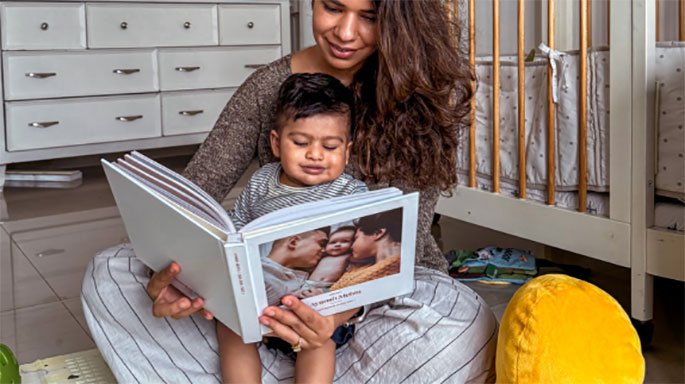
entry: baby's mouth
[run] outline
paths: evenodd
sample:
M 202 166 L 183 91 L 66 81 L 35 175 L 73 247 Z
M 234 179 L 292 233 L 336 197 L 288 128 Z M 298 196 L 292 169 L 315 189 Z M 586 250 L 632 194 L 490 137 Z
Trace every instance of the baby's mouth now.
M 303 166 L 301 167 L 304 173 L 311 175 L 318 175 L 324 172 L 325 168 L 324 167 L 316 166 Z

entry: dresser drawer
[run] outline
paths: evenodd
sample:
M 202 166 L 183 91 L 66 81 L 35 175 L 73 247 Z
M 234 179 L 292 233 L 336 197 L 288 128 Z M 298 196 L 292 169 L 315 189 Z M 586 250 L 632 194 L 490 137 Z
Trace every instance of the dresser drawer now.
M 84 4 L 49 3 L 5 2 L 0 5 L 0 33 L 2 37 L 2 48 L 8 50 L 53 49 L 84 49 L 86 45 Z
M 159 94 L 120 97 L 106 97 L 87 99 L 70 99 L 43 101 L 6 102 L 6 124 L 7 146 L 9 151 L 65 146 L 154 137 L 159 137 L 161 133 Z
M 182 4 L 89 4 L 87 6 L 88 38 L 88 47 L 94 48 L 137 47 L 170 46 L 197 46 L 218 45 L 217 5 L 201 4 L 186 5 Z
M 280 5 L 276 4 L 250 5 L 244 4 L 236 4 L 232 5 L 219 5 L 220 35 L 220 45 L 281 44 L 281 14 Z
M 235 47 L 184 49 L 160 49 L 159 53 L 160 89 L 165 90 L 174 90 L 229 87 L 237 87 L 258 67 L 269 63 L 281 57 L 281 46 L 262 46 L 260 47 Z
M 158 90 L 158 80 L 156 54 L 153 50 L 61 52 L 57 53 L 39 52 L 6 52 L 3 56 L 4 68 L 5 94 L 6 100 L 112 94 L 153 92 Z
M 235 90 L 231 89 L 228 90 L 211 90 L 162 93 L 162 110 L 163 136 L 194 133 L 207 132 L 212 129 L 220 114 Z

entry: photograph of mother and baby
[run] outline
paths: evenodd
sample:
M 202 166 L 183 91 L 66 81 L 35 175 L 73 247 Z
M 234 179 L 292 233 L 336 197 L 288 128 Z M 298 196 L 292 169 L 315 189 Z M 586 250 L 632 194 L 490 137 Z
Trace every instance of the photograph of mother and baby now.
M 400 266 L 402 226 L 402 208 L 375 214 L 290 236 L 260 246 L 267 297 L 269 305 L 278 305 L 284 296 L 291 294 L 299 298 L 306 298 L 395 274 L 400 273 Z

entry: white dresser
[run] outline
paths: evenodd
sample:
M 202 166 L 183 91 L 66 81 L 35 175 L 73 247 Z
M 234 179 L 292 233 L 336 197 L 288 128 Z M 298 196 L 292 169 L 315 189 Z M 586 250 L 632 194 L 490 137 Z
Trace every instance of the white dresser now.
M 0 122 L 4 128 L 0 137 L 0 189 L 7 164 L 35 160 L 201 143 L 233 92 L 251 72 L 291 51 L 289 0 L 201 1 L 144 1 L 102 1 L 82 2 L 60 1 L 0 1 L 0 30 L 2 54 L 2 84 Z

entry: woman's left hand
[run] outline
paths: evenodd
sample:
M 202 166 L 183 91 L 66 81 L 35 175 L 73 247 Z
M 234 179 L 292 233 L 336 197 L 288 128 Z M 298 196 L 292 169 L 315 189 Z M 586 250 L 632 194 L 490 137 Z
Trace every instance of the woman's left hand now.
M 315 349 L 321 347 L 332 335 L 336 328 L 351 318 L 360 309 L 357 308 L 325 317 L 293 296 L 289 295 L 282 298 L 282 304 L 290 310 L 274 306 L 270 306 L 265 309 L 264 315 L 259 318 L 260 322 L 274 331 L 266 336 L 278 337 L 295 346 L 301 341 L 301 349 Z

